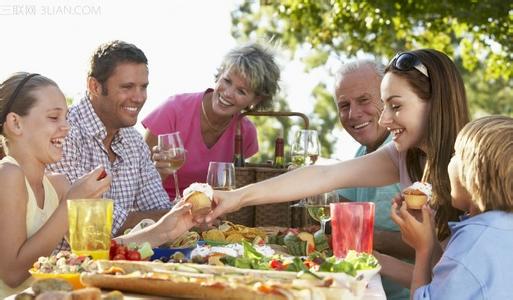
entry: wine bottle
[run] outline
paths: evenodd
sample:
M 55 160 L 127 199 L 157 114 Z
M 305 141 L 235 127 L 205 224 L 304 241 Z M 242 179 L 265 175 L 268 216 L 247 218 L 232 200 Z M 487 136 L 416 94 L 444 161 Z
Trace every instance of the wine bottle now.
M 273 166 L 275 168 L 283 168 L 285 164 L 284 163 L 284 144 L 283 133 L 283 129 L 280 129 L 279 133 L 275 141 L 275 152 Z
M 244 165 L 244 158 L 242 154 L 242 138 L 240 126 L 238 126 L 237 129 L 236 136 L 235 134 L 234 154 L 233 162 L 235 167 L 243 167 Z

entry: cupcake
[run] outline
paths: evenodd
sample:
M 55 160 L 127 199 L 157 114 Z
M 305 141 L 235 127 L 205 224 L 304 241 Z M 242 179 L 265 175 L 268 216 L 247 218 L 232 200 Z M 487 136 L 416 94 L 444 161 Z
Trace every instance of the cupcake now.
M 421 209 L 423 205 L 427 203 L 431 199 L 432 189 L 431 185 L 429 183 L 421 182 L 416 182 L 404 190 L 403 191 L 403 196 L 407 205 L 408 209 Z
M 191 203 L 192 207 L 191 211 L 193 215 L 205 215 L 209 213 L 211 209 L 211 205 L 213 194 L 213 189 L 208 184 L 202 183 L 192 183 L 189 187 L 184 190 L 184 197 L 185 201 Z

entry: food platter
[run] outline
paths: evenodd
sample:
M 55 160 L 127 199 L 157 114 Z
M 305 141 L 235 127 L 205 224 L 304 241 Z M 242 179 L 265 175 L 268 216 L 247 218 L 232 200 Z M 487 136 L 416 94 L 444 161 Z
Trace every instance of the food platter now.
M 321 280 L 302 280 L 298 281 L 296 273 L 264 270 L 248 270 L 225 266 L 148 262 L 106 261 L 98 261 L 98 272 L 94 273 L 89 272 L 81 274 L 81 280 L 85 285 L 98 287 L 104 289 L 117 289 L 128 292 L 161 296 L 168 296 L 201 299 L 315 299 L 335 299 L 354 299 L 362 299 L 369 277 L 379 273 L 379 267 L 363 276 L 350 277 L 342 276 L 335 280 L 338 284 L 333 284 L 331 273 Z
M 67 252 L 59 253 L 54 257 L 40 258 L 31 271 L 34 278 L 55 278 L 64 279 L 71 283 L 75 288 L 88 287 L 98 288 L 104 291 L 112 289 L 119 290 L 126 294 L 199 299 L 348 299 L 372 299 L 363 296 L 369 289 L 369 282 L 374 281 L 381 267 L 372 255 L 357 252 L 353 258 L 340 259 L 333 256 L 324 236 L 316 229 L 251 228 L 231 223 L 226 223 L 200 234 L 204 239 L 191 239 L 199 234 L 187 233 L 180 239 L 180 243 L 163 245 L 159 248 L 154 248 L 154 256 L 145 256 L 147 261 L 116 260 L 117 254 L 124 248 L 115 243 L 111 244 L 111 260 L 95 260 L 93 265 L 83 262 L 83 258 L 77 258 Z M 77 262 L 80 266 L 87 265 L 88 269 L 80 267 L 80 272 L 74 272 Z M 56 269 L 54 265 L 66 267 Z M 138 246 L 133 249 L 148 248 Z M 127 244 L 126 249 L 133 248 Z M 292 248 L 296 254 L 290 253 Z M 238 242 L 230 243 L 233 239 Z M 63 263 L 56 263 L 60 259 Z

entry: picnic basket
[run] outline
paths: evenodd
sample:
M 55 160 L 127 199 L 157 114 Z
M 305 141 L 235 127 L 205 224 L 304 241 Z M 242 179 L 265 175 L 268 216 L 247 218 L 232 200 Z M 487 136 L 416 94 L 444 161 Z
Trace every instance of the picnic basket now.
M 238 211 L 229 214 L 225 217 L 234 223 L 252 227 L 267 226 L 296 227 L 305 226 L 309 219 L 306 215 L 305 209 L 300 207 L 291 207 L 296 201 L 245 207 Z M 273 168 L 271 164 L 250 164 L 246 163 L 243 167 L 235 167 L 236 183 L 236 188 L 265 180 L 283 174 L 289 170 L 286 168 Z M 302 118 L 304 128 L 308 130 L 309 124 L 309 120 L 307 116 L 298 112 L 291 112 L 280 111 L 276 112 L 246 112 L 242 114 L 239 119 L 238 126 L 240 126 L 240 119 L 245 116 L 293 117 L 296 116 Z

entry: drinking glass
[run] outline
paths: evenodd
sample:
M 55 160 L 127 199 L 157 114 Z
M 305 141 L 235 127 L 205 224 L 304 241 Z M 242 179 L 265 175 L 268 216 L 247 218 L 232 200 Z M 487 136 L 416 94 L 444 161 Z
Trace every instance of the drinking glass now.
M 109 259 L 109 254 L 113 214 L 113 200 L 109 199 L 73 199 L 67 201 L 69 229 L 69 242 L 72 252 L 80 256 L 91 256 L 95 259 Z
M 326 224 L 330 219 L 330 203 L 334 203 L 339 202 L 338 195 L 339 194 L 335 191 L 328 192 L 306 198 L 304 202 L 304 206 L 307 210 L 310 216 L 315 220 L 321 224 L 321 229 L 324 233 Z
M 178 131 L 173 133 L 165 134 L 158 135 L 158 145 L 161 156 L 163 161 L 168 161 L 169 165 L 169 169 L 172 171 L 175 187 L 175 198 L 173 202 L 179 201 L 181 198 L 179 188 L 177 172 L 181 167 L 184 163 L 186 158 L 186 150 L 184 149 L 183 142 Z
M 296 132 L 293 142 L 291 146 L 291 159 L 292 165 L 296 167 L 300 167 L 308 165 L 313 165 L 319 157 L 321 149 L 317 131 L 313 130 L 303 129 Z M 293 207 L 303 207 L 305 204 L 305 199 L 302 199 L 297 203 L 291 206 Z
M 314 164 L 318 158 L 321 149 L 318 134 L 316 130 L 310 130 L 304 129 L 298 131 L 295 136 L 293 142 L 291 146 L 291 156 L 292 164 L 298 167 Z
M 235 179 L 235 168 L 233 163 L 229 162 L 210 162 L 207 175 L 207 183 L 215 190 L 232 190 L 236 188 Z
M 331 214 L 332 236 L 332 243 L 334 255 L 338 257 L 345 257 L 349 250 L 353 250 L 360 252 L 372 253 L 373 245 L 373 239 L 375 208 L 374 202 L 340 202 L 340 203 L 330 203 Z

